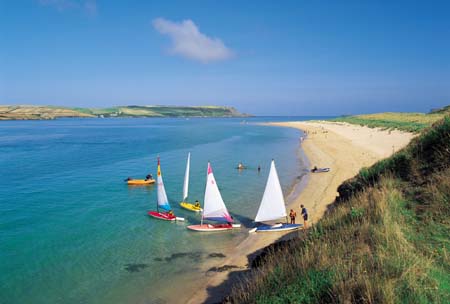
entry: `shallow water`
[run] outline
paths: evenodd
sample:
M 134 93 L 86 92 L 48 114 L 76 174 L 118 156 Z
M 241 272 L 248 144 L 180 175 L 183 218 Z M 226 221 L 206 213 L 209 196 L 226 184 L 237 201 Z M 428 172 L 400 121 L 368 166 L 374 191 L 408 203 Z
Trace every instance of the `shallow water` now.
M 0 186 L 0 294 L 4 303 L 163 303 L 183 298 L 173 290 L 194 287 L 193 278 L 204 276 L 210 264 L 216 263 L 248 234 L 246 229 L 218 234 L 200 234 L 186 230 L 186 225 L 200 222 L 200 215 L 181 209 L 178 205 L 182 195 L 182 187 L 187 153 L 191 151 L 190 201 L 203 200 L 207 160 L 211 161 L 217 182 L 230 213 L 245 226 L 251 225 L 263 193 L 271 158 L 275 160 L 285 194 L 289 191 L 304 167 L 297 154 L 300 132 L 293 129 L 262 126 L 254 122 L 294 119 L 292 118 L 263 118 L 235 119 L 72 119 L 49 121 L 20 121 L 0 122 L 0 176 L 4 179 Z M 156 155 L 161 157 L 162 172 L 169 200 L 177 215 L 186 217 L 186 223 L 173 223 L 160 221 L 147 217 L 147 211 L 155 208 L 156 187 L 128 187 L 122 180 L 127 177 L 143 178 L 147 173 L 156 173 Z M 250 167 L 241 172 L 234 169 L 239 160 Z M 259 175 L 256 169 L 260 163 L 262 169 Z

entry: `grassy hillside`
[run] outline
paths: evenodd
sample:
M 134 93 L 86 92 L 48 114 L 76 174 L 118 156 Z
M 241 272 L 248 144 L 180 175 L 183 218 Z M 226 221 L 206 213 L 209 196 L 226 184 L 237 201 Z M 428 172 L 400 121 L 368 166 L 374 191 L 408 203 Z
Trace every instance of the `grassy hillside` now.
M 450 105 L 448 105 L 446 106 L 441 108 L 433 109 L 430 111 L 430 114 L 437 114 L 441 113 L 448 114 L 450 113 Z
M 245 116 L 233 108 L 229 107 L 213 106 L 196 106 L 198 107 L 190 106 L 127 106 L 125 107 L 120 107 L 105 109 L 100 109 L 92 110 L 91 114 L 100 115 L 100 114 L 107 115 L 114 114 L 118 116 L 129 116 L 152 117 L 224 117 Z
M 397 129 L 417 133 L 432 125 L 435 122 L 441 119 L 446 115 L 450 114 L 450 105 L 441 109 L 435 110 L 428 114 L 422 113 L 382 113 L 362 115 L 348 116 L 344 116 L 333 119 L 333 121 L 346 122 L 354 124 L 365 125 L 371 127 L 379 127 L 387 129 Z
M 59 117 L 96 117 L 88 113 L 83 113 L 74 109 L 60 107 L 44 106 L 0 106 L 0 120 L 25 120 L 48 119 L 53 119 Z
M 361 171 L 356 177 L 347 181 L 339 187 L 339 198 L 324 218 L 307 232 L 298 232 L 298 238 L 271 246 L 254 262 L 248 276 L 233 287 L 230 297 L 232 303 L 410 303 L 450 303 L 450 162 L 450 117 L 447 116 L 414 140 L 408 146 L 391 157 Z
M 213 106 L 197 106 L 193 107 L 185 106 L 123 106 L 99 109 L 93 108 L 71 108 L 48 106 L 0 106 L 0 120 L 23 119 L 53 119 L 61 117 L 242 117 L 247 115 L 239 113 L 237 110 L 231 107 Z

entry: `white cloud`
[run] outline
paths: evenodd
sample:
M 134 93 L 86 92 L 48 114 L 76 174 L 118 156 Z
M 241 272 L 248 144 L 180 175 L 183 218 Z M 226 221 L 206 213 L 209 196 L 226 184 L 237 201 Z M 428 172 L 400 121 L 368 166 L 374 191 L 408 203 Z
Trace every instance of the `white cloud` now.
M 172 43 L 170 50 L 169 48 L 170 53 L 178 55 L 205 63 L 229 59 L 233 56 L 233 52 L 218 38 L 211 38 L 200 32 L 199 29 L 193 21 L 188 19 L 178 23 L 162 18 L 153 19 L 153 26 L 159 33 L 170 36 Z
M 73 9 L 78 9 L 82 10 L 88 14 L 91 15 L 96 15 L 97 11 L 97 5 L 96 0 L 83 0 L 85 1 L 79 0 L 38 0 L 38 4 L 45 6 L 53 7 L 59 11 L 63 11 Z

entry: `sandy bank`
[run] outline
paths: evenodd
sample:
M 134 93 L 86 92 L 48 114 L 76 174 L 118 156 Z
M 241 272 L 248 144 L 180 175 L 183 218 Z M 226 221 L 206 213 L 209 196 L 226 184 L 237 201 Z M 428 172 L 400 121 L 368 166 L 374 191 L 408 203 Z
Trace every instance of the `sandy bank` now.
M 304 203 L 310 214 L 310 223 L 317 222 L 323 215 L 328 205 L 333 202 L 337 194 L 337 188 L 343 181 L 356 175 L 361 168 L 369 166 L 379 160 L 387 157 L 407 144 L 415 135 L 411 133 L 374 129 L 343 123 L 321 122 L 283 122 L 270 124 L 271 126 L 290 127 L 297 128 L 307 132 L 307 138 L 300 144 L 311 164 L 320 167 L 330 167 L 331 171 L 327 173 L 310 174 L 310 178 L 305 188 L 298 197 L 294 199 L 288 207 L 296 210 L 299 215 L 299 205 Z M 248 258 L 247 256 L 281 238 L 284 233 L 269 233 L 267 234 L 251 234 L 241 243 L 236 247 L 235 251 L 217 266 L 234 265 L 243 269 L 247 268 Z M 222 298 L 224 292 L 227 292 L 227 286 L 222 284 L 228 278 L 228 272 L 221 272 L 208 278 L 207 287 L 215 292 L 208 292 L 208 289 L 201 289 L 193 294 L 188 303 L 217 302 Z

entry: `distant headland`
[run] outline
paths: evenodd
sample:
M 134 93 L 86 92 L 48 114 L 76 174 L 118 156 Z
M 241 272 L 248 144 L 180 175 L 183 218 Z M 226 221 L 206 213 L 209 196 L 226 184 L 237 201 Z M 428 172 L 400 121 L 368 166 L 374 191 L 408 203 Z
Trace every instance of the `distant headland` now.
M 0 105 L 0 120 L 45 120 L 61 118 L 97 118 L 120 117 L 214 117 L 247 117 L 251 115 L 238 112 L 235 108 L 222 106 L 162 106 L 158 105 L 140 106 L 135 105 L 125 106 L 121 106 L 106 108 L 76 108 L 53 106 L 14 105 Z

